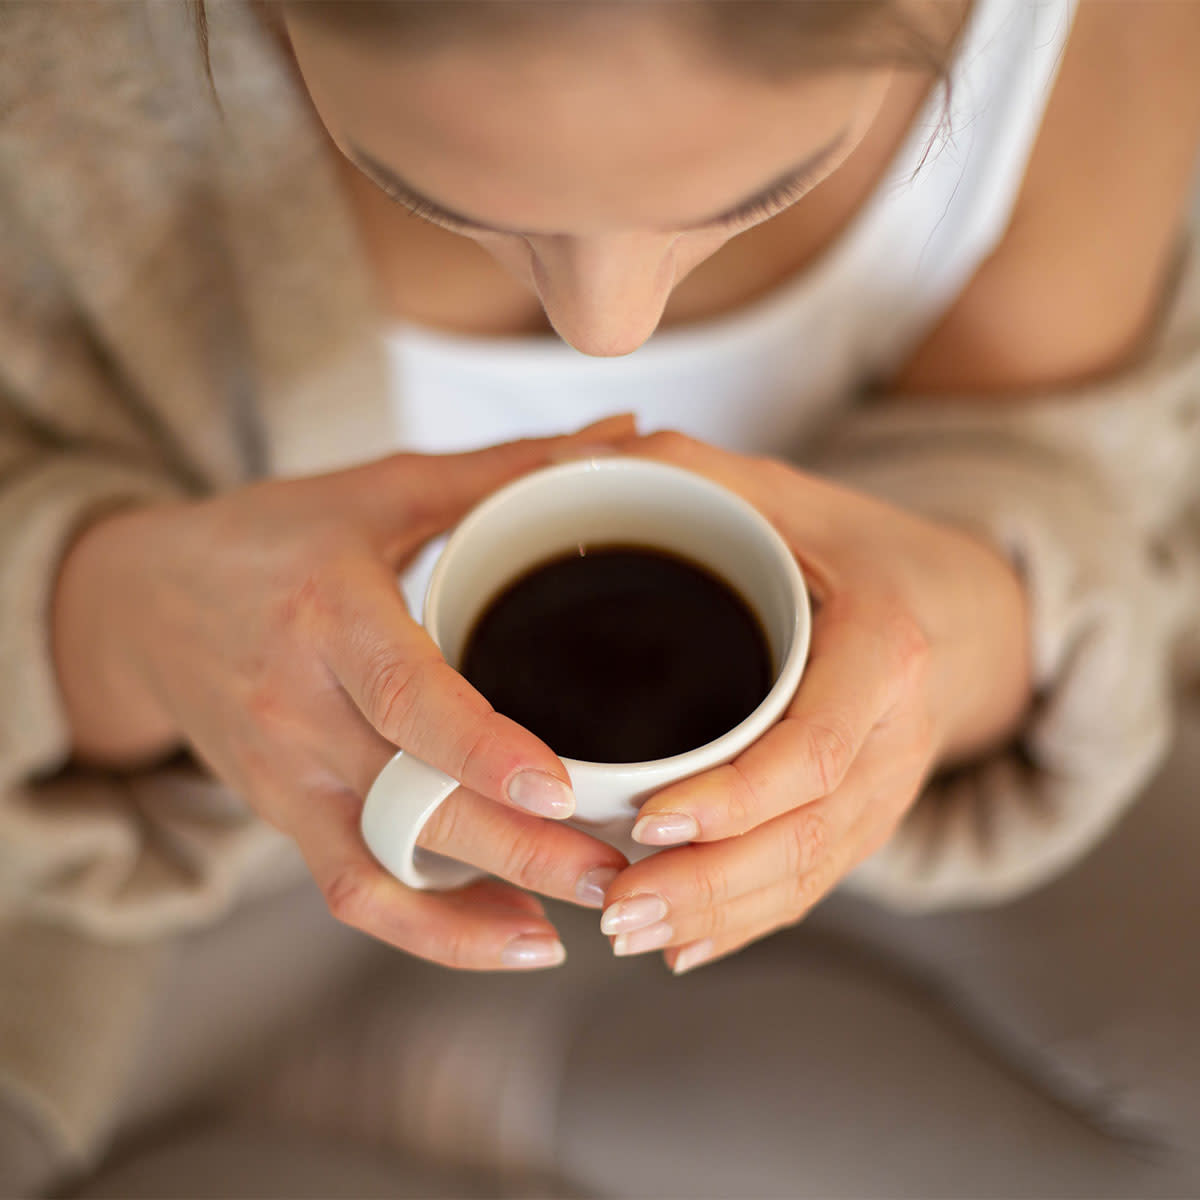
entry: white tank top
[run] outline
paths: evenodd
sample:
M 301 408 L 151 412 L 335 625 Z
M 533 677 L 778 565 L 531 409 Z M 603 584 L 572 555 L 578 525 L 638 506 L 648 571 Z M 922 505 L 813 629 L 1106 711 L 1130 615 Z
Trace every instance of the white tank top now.
M 398 446 L 425 452 L 454 452 L 521 437 L 562 432 L 618 411 L 636 412 L 642 431 L 672 427 L 731 449 L 784 455 L 801 453 L 807 437 L 871 383 L 899 366 L 955 299 L 1006 231 L 1070 29 L 1077 0 L 975 0 L 950 73 L 950 110 L 936 87 L 878 188 L 841 236 L 813 265 L 757 302 L 714 320 L 658 332 L 633 355 L 616 359 L 590 359 L 550 335 L 499 339 L 455 335 L 411 327 L 392 328 L 387 336 Z

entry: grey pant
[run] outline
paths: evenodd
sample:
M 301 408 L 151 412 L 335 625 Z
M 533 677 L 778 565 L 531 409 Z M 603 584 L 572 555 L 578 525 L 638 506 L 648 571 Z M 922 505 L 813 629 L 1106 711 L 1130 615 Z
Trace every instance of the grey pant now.
M 280 1048 L 284 1065 L 241 1072 L 236 1136 L 210 1138 L 206 1154 L 221 1167 L 205 1176 L 194 1139 L 175 1161 L 169 1145 L 84 1187 L 87 1195 L 301 1195 L 277 1145 L 279 1134 L 249 1134 L 268 1115 L 304 1131 L 305 1155 L 323 1157 L 322 1195 L 339 1179 L 347 1195 L 376 1193 L 382 1152 L 400 1180 L 413 1153 L 500 1173 L 494 1191 L 471 1191 L 460 1175 L 418 1185 L 422 1195 L 573 1193 L 609 1197 L 1200 1196 L 1200 871 L 1200 705 L 1190 707 L 1172 761 L 1142 802 L 1095 854 L 1053 885 L 1003 909 L 905 918 L 843 896 L 826 903 L 801 928 L 676 981 L 657 960 L 613 960 L 592 914 L 558 909 L 570 958 L 560 971 L 515 977 L 453 974 L 396 956 L 334 926 L 311 897 L 266 906 L 181 947 L 126 1106 L 131 1129 L 189 1096 L 216 1093 L 258 1050 Z M 323 1007 L 327 1014 L 295 1033 L 304 1014 Z M 368 1161 L 345 1141 L 374 1144 Z

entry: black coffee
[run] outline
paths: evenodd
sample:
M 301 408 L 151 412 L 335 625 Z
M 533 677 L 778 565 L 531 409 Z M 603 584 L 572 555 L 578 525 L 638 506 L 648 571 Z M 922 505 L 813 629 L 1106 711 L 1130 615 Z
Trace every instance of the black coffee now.
M 738 593 L 711 572 L 682 558 L 652 549 L 627 546 L 600 546 L 550 560 L 520 577 L 490 603 L 468 636 L 461 673 L 501 712 L 535 733 L 560 756 L 598 762 L 637 762 L 669 756 L 696 748 L 732 729 L 760 704 L 772 684 L 771 654 L 758 619 Z

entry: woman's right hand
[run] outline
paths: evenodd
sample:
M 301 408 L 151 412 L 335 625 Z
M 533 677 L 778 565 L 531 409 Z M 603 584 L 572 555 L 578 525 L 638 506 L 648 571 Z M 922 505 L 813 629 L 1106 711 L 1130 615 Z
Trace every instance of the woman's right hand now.
M 468 969 L 543 967 L 562 960 L 562 948 L 536 897 L 494 879 L 448 893 L 410 891 L 375 862 L 358 831 L 363 796 L 398 746 L 462 781 L 422 831 L 421 845 L 545 895 L 596 905 L 625 859 L 613 848 L 553 821 L 574 811 L 567 773 L 558 758 L 532 734 L 499 714 L 450 666 L 404 606 L 395 575 L 420 547 L 497 487 L 539 465 L 632 434 L 632 419 L 619 416 L 567 437 L 515 443 L 470 454 L 434 457 L 404 454 L 327 476 L 261 483 L 207 500 L 116 512 L 88 528 L 72 547 L 59 574 L 54 611 L 54 653 L 77 758 L 112 767 L 136 765 L 185 743 L 267 821 L 295 840 L 336 918 L 421 957 Z

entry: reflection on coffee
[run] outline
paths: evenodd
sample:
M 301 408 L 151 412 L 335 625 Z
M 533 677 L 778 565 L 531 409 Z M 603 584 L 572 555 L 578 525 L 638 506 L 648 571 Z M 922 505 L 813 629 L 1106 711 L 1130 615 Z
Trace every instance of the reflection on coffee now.
M 516 580 L 490 601 L 467 640 L 460 671 L 497 709 L 540 737 L 560 756 L 595 762 L 638 762 L 684 753 L 719 737 L 745 719 L 766 697 L 772 682 L 771 655 L 760 621 L 739 594 L 712 572 L 688 560 L 652 548 L 633 546 L 587 547 L 539 565 Z

